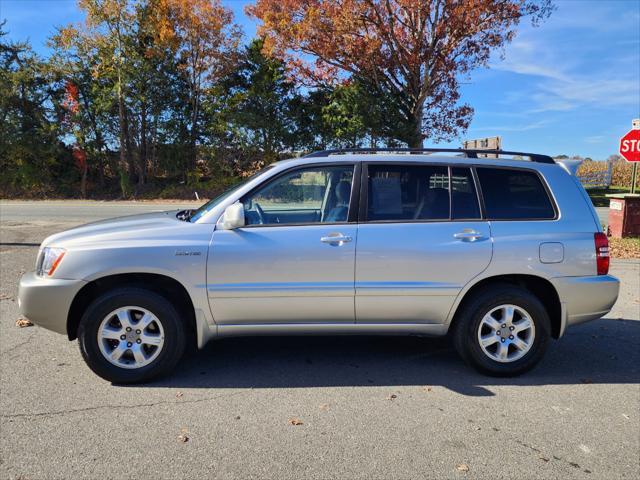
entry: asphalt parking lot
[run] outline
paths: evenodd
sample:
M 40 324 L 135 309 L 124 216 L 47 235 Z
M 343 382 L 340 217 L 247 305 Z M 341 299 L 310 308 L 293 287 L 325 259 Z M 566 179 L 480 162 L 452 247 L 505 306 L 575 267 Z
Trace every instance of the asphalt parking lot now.
M 570 329 L 562 340 L 553 342 L 544 360 L 533 372 L 515 379 L 493 379 L 476 374 L 461 362 L 446 339 L 375 337 L 228 339 L 209 344 L 205 349 L 184 359 L 172 376 L 144 386 L 113 386 L 94 375 L 82 362 L 76 343 L 38 327 L 17 328 L 16 284 L 22 272 L 33 268 L 38 244 L 49 234 L 85 221 L 149 209 L 177 208 L 181 205 L 55 203 L 0 203 L 0 477 L 15 479 L 58 478 L 467 478 L 587 478 L 591 479 L 638 478 L 640 471 L 640 262 L 614 260 L 611 271 L 623 281 L 620 299 L 607 318 Z

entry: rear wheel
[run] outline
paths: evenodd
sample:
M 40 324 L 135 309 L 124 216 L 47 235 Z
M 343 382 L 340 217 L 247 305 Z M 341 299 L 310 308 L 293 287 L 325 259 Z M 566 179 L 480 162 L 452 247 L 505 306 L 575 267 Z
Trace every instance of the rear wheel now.
M 547 311 L 539 299 L 526 289 L 509 285 L 497 285 L 478 292 L 463 307 L 456 320 L 453 330 L 453 337 L 455 348 L 465 361 L 484 373 L 497 376 L 512 376 L 520 374 L 534 367 L 541 359 L 546 349 L 550 335 L 550 321 Z
M 142 288 L 121 288 L 106 293 L 90 304 L 80 322 L 78 333 L 79 346 L 84 360 L 93 371 L 103 378 L 115 383 L 135 383 L 147 381 L 171 371 L 182 355 L 185 347 L 185 336 L 184 327 L 176 310 L 169 301 L 157 293 Z

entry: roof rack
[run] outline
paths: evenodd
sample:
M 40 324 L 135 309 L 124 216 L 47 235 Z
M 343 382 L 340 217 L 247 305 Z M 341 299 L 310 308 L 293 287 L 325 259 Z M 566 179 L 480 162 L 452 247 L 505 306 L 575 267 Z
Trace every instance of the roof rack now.
M 462 155 L 468 158 L 482 158 L 477 155 L 504 155 L 528 157 L 530 161 L 540 163 L 554 164 L 555 162 L 551 156 L 532 153 L 518 152 L 499 150 L 467 149 L 457 148 L 459 149 L 447 148 L 354 148 L 350 149 L 333 149 L 313 152 L 306 155 L 302 158 L 326 157 L 331 155 L 350 154 L 359 154 L 363 153 L 373 154 L 381 152 L 400 153 L 414 154 L 431 153 L 454 153 Z

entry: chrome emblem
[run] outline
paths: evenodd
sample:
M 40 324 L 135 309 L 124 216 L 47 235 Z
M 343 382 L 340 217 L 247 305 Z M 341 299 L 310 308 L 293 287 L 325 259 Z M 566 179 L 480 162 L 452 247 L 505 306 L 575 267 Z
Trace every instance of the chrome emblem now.
M 202 252 L 198 251 L 190 251 L 182 250 L 178 250 L 175 252 L 175 256 L 200 256 Z

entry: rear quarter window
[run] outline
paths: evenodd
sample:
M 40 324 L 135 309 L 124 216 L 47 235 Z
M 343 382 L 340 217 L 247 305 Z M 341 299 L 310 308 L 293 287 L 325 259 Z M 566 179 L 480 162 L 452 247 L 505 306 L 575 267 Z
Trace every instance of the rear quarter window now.
M 480 183 L 487 219 L 492 220 L 528 220 L 555 219 L 555 212 L 551 199 L 538 174 L 532 171 L 513 169 L 478 167 L 477 172 Z

